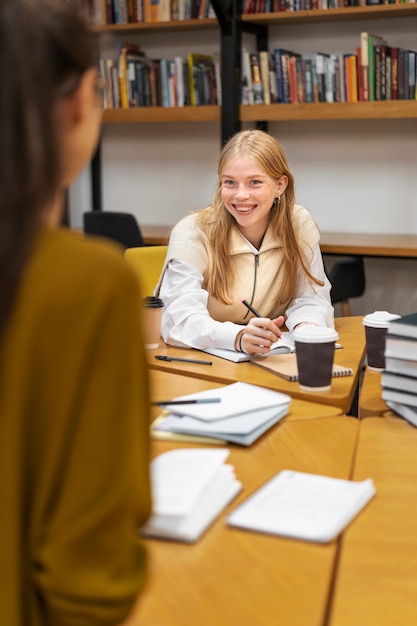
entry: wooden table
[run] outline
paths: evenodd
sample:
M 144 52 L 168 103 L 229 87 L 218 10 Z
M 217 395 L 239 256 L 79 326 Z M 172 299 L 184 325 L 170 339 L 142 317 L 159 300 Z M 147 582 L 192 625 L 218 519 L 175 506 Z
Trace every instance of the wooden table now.
M 350 626 L 355 625 L 378 626 L 410 626 L 417 623 L 417 603 L 416 599 L 417 575 L 417 429 L 401 418 L 389 417 L 367 417 L 360 421 L 360 434 L 353 479 L 360 480 L 370 477 L 374 479 L 377 495 L 344 534 L 335 590 L 330 626 Z
M 206 390 L 218 388 L 223 386 L 223 384 L 201 379 L 195 378 L 180 374 L 158 370 L 150 370 L 151 397 L 153 401 L 159 402 L 179 396 Z M 315 402 L 314 403 L 294 398 L 291 401 L 288 414 L 273 428 L 277 428 L 284 421 L 290 421 L 312 419 L 319 417 L 329 417 L 341 415 L 342 411 L 339 407 L 322 404 Z M 161 408 L 157 407 L 152 407 L 152 419 L 155 419 L 161 412 Z M 266 437 L 268 433 L 263 436 Z
M 367 366 L 364 375 L 359 397 L 359 418 L 376 415 L 381 415 L 389 409 L 383 399 L 382 401 L 381 372 L 371 371 Z
M 321 249 L 324 254 L 345 255 L 356 255 L 372 257 L 417 258 L 417 235 L 401 234 L 377 234 L 329 232 L 322 232 L 320 242 Z
M 320 248 L 324 254 L 343 255 L 354 255 L 380 257 L 411 258 L 417 258 L 417 235 L 401 234 L 346 233 L 342 232 L 321 232 Z M 145 243 L 149 245 L 165 245 L 168 241 L 172 225 L 141 225 L 141 230 Z
M 280 470 L 286 468 L 344 478 L 349 478 L 359 421 L 351 417 L 339 416 L 284 422 L 248 449 L 231 445 L 228 461 L 235 467 L 236 475 L 243 485 L 243 491 L 227 508 L 198 542 L 192 545 L 149 539 L 145 541 L 150 558 L 150 580 L 138 604 L 138 626 L 274 626 L 280 625 L 303 626 L 321 626 L 324 620 L 335 564 L 338 541 L 323 545 L 315 544 L 240 530 L 226 526 L 225 519 L 228 513 Z M 153 457 L 176 446 L 171 443 L 158 441 L 152 443 Z
M 340 337 L 339 341 L 343 348 L 335 352 L 335 362 L 352 368 L 353 376 L 334 378 L 329 392 L 319 393 L 301 390 L 298 382 L 289 382 L 248 362 L 235 363 L 194 350 L 174 347 L 163 344 L 157 349 L 147 351 L 148 361 L 151 368 L 167 371 L 171 371 L 224 384 L 239 381 L 250 383 L 274 389 L 288 394 L 292 397 L 339 407 L 343 413 L 349 413 L 353 404 L 365 355 L 365 336 L 361 316 L 347 318 L 336 318 L 335 325 Z M 184 363 L 159 361 L 155 359 L 155 354 L 187 357 L 213 361 L 211 366 Z

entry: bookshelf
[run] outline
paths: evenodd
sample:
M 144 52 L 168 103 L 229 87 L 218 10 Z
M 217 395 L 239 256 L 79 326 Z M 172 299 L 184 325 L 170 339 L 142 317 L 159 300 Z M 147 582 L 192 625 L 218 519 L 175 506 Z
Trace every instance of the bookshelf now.
M 221 136 L 222 141 L 231 134 L 240 129 L 242 122 L 277 121 L 327 120 L 412 119 L 417 117 L 417 101 L 409 100 L 400 100 L 377 102 L 247 105 L 241 106 L 232 92 L 236 90 L 223 90 L 223 107 L 213 106 L 183 107 L 174 108 L 148 107 L 128 109 L 107 109 L 103 111 L 103 123 L 107 124 L 147 122 L 151 123 L 196 122 L 214 122 L 221 121 L 223 125 Z M 222 0 L 214 0 L 213 5 L 219 19 L 209 18 L 167 22 L 115 24 L 91 27 L 97 32 L 118 34 L 180 32 L 184 35 L 191 30 L 218 29 L 220 24 L 222 32 L 222 75 L 229 78 L 239 76 L 240 72 L 240 52 L 242 32 L 251 32 L 258 37 L 257 47 L 267 46 L 267 26 L 284 26 L 294 24 L 337 22 L 387 18 L 406 18 L 410 16 L 417 16 L 417 4 L 396 4 L 354 7 L 334 9 L 239 15 L 237 12 L 239 3 L 233 2 L 229 10 L 225 12 Z
M 363 23 L 384 18 L 392 22 L 417 16 L 417 4 L 381 5 L 319 10 L 240 15 L 239 10 L 240 1 L 227 3 L 223 0 L 213 0 L 212 4 L 218 18 L 198 19 L 168 22 L 116 24 L 91 27 L 102 37 L 144 34 L 163 37 L 168 33 L 177 33 L 187 48 L 187 34 L 206 30 L 219 32 L 220 38 L 222 83 L 230 88 L 222 90 L 222 106 L 190 106 L 173 108 L 153 107 L 142 107 L 126 109 L 107 109 L 103 111 L 103 124 L 108 125 L 145 124 L 208 123 L 220 124 L 219 138 L 221 142 L 245 125 L 250 124 L 266 129 L 269 122 L 334 122 L 378 120 L 417 120 L 417 100 L 392 100 L 372 102 L 340 103 L 324 103 L 249 105 L 240 105 L 240 76 L 242 37 L 248 32 L 256 37 L 256 49 L 273 49 L 268 44 L 271 30 L 285 34 L 300 25 L 304 26 L 306 40 L 309 36 L 309 25 L 321 24 L 324 31 L 333 29 L 336 22 L 341 29 L 347 24 L 354 23 L 359 35 Z M 92 163 L 93 187 L 93 208 L 101 208 L 101 167 L 99 153 Z

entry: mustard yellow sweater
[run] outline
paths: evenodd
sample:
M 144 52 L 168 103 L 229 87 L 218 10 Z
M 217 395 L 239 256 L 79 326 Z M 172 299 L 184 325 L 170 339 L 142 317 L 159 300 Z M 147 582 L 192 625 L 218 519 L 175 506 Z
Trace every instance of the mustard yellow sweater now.
M 137 538 L 136 530 L 149 514 L 151 505 L 148 470 L 148 383 L 140 330 L 140 297 L 135 276 L 126 265 L 118 248 L 103 242 L 92 243 L 63 230 L 45 230 L 40 236 L 20 285 L 10 321 L 0 347 L 0 626 L 96 626 L 116 624 L 126 615 L 145 578 L 146 560 L 144 550 Z

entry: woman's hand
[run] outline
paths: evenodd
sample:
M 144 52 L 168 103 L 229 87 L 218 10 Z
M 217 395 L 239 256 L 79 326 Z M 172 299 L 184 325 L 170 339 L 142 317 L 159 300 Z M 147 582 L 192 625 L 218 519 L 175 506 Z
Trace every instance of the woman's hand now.
M 277 341 L 281 336 L 280 326 L 284 323 L 284 316 L 272 320 L 268 318 L 252 318 L 237 339 L 237 348 L 248 354 L 262 354 L 266 353 L 271 349 L 271 345 Z

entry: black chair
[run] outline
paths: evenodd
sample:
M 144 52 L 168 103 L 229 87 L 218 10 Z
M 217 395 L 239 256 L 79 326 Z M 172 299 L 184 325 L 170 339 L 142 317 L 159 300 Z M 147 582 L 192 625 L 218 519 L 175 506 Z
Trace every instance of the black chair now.
M 126 248 L 145 246 L 140 228 L 135 218 L 132 214 L 119 212 L 97 211 L 92 211 L 83 213 L 83 223 L 85 235 L 98 235 L 106 237 L 116 241 L 123 245 Z
M 364 268 L 363 257 L 359 256 L 344 258 L 335 262 L 328 275 L 332 288 L 330 293 L 332 304 L 341 303 L 342 316 L 350 316 L 351 314 L 349 299 L 362 296 L 365 290 L 365 272 Z

